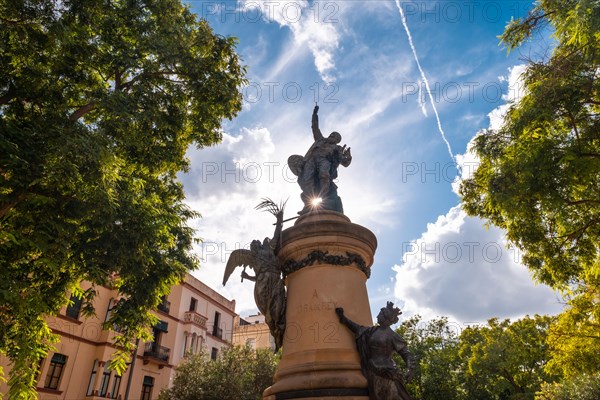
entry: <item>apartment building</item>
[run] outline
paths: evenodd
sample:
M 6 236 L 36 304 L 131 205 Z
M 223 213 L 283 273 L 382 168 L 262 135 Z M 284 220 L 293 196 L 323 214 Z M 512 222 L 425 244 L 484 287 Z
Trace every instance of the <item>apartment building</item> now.
M 40 400 L 94 400 L 101 399 L 136 400 L 152 400 L 157 398 L 161 388 L 170 385 L 174 376 L 175 368 L 189 352 L 196 353 L 203 350 L 213 358 L 217 357 L 222 348 L 232 344 L 235 313 L 235 300 L 228 300 L 189 274 L 183 283 L 174 287 L 155 312 L 160 321 L 153 328 L 153 342 L 139 342 L 136 355 L 122 376 L 108 369 L 108 362 L 116 349 L 112 344 L 115 332 L 102 329 L 102 325 L 109 317 L 118 293 L 103 287 L 97 288 L 98 294 L 94 302 L 95 317 L 87 318 L 80 315 L 81 301 L 73 297 L 74 304 L 65 308 L 56 316 L 48 319 L 49 326 L 61 337 L 55 351 L 42 361 L 37 388 Z M 6 359 L 0 359 L 0 364 L 7 373 L 9 367 Z M 8 387 L 4 383 L 0 388 L 0 393 L 6 393 Z
M 259 314 L 242 318 L 237 315 L 234 321 L 233 344 L 243 346 L 247 345 L 255 349 L 268 348 L 274 350 L 275 348 L 275 341 L 269 330 L 269 328 L 265 321 L 265 316 L 259 313 Z

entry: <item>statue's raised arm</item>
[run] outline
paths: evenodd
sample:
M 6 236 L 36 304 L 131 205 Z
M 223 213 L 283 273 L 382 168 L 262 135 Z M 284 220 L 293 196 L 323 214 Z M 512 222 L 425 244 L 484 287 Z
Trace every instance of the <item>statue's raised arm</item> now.
M 319 106 L 315 106 L 312 115 L 312 130 L 314 141 L 304 157 L 297 155 L 293 155 L 288 158 L 288 165 L 290 169 L 298 178 L 298 183 L 302 191 L 301 197 L 305 206 L 298 214 L 304 214 L 314 210 L 330 210 L 343 213 L 343 208 L 341 200 L 337 193 L 337 187 L 333 180 L 337 178 L 339 165 L 347 167 L 352 159 L 350 149 L 339 145 L 342 136 L 334 130 L 328 137 L 324 137 L 320 129 L 318 116 Z
M 314 140 L 316 141 L 324 138 L 321 131 L 320 132 L 319 126 L 318 113 L 319 107 L 320 106 L 316 105 L 313 111 L 312 118 L 312 126 L 311 124 Z

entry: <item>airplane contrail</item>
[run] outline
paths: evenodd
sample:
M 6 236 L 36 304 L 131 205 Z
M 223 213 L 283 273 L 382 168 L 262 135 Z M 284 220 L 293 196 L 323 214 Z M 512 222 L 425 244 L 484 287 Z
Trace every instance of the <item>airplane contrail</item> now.
M 448 152 L 452 160 L 456 163 L 456 160 L 453 154 L 450 144 L 447 139 L 444 131 L 442 127 L 438 112 L 432 95 L 429 83 L 419 61 L 419 59 L 413 41 L 412 36 L 408 27 L 405 15 L 403 11 L 399 0 L 394 0 L 400 13 L 402 23 L 407 34 L 409 42 L 411 48 L 422 79 L 425 84 L 426 90 L 431 102 L 431 105 L 437 120 L 438 128 L 443 140 L 447 146 Z

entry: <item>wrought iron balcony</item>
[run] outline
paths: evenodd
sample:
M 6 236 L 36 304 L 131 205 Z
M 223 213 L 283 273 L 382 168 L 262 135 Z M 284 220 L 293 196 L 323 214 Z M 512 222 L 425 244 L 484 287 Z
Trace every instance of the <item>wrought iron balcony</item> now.
M 170 305 L 171 305 L 170 301 L 164 300 L 158 305 L 157 309 L 167 314 L 169 314 L 170 310 Z
M 144 359 L 150 359 L 164 363 L 168 363 L 169 359 L 170 349 L 166 347 L 158 345 L 154 342 L 150 342 L 145 344 L 144 352 L 143 355 Z

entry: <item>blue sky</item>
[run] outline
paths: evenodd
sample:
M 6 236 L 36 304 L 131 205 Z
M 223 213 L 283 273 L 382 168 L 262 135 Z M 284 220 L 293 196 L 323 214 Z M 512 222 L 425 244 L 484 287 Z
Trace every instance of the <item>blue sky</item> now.
M 255 311 L 251 282 L 242 283 L 233 276 L 225 289 L 220 283 L 228 254 L 234 249 L 247 246 L 251 240 L 272 236 L 274 217 L 253 209 L 262 197 L 288 201 L 286 217 L 293 217 L 301 208 L 300 191 L 285 163 L 291 154 L 304 154 L 311 144 L 310 117 L 316 100 L 320 106 L 320 121 L 322 132 L 339 131 L 345 144 L 352 148 L 353 164 L 340 170 L 337 183 L 348 218 L 372 230 L 378 236 L 379 245 L 368 286 L 372 310 L 380 308 L 388 299 L 403 307 L 405 315 L 420 314 L 428 318 L 445 315 L 458 324 L 480 322 L 492 317 L 516 317 L 537 313 L 557 313 L 560 309 L 559 296 L 547 288 L 533 283 L 527 270 L 519 264 L 519 253 L 506 247 L 502 231 L 484 227 L 484 221 L 464 215 L 455 191 L 457 175 L 455 160 L 463 165 L 463 174 L 473 169 L 477 161 L 466 152 L 469 141 L 481 130 L 500 123 L 506 102 L 519 97 L 519 75 L 525 58 L 539 57 L 551 43 L 550 37 L 538 37 L 522 49 L 508 55 L 497 39 L 512 16 L 523 16 L 531 6 L 531 1 L 270 1 L 191 1 L 191 9 L 208 20 L 217 33 L 239 38 L 238 51 L 248 69 L 248 86 L 243 89 L 244 108 L 237 118 L 224 124 L 224 143 L 207 149 L 190 149 L 191 171 L 182 177 L 189 204 L 204 216 L 193 223 L 204 242 L 196 248 L 203 261 L 201 269 L 193 274 L 224 295 L 237 301 L 237 312 L 245 316 Z M 429 93 L 415 59 L 401 15 L 405 16 L 415 49 L 430 89 Z M 443 140 L 442 131 L 451 148 Z

